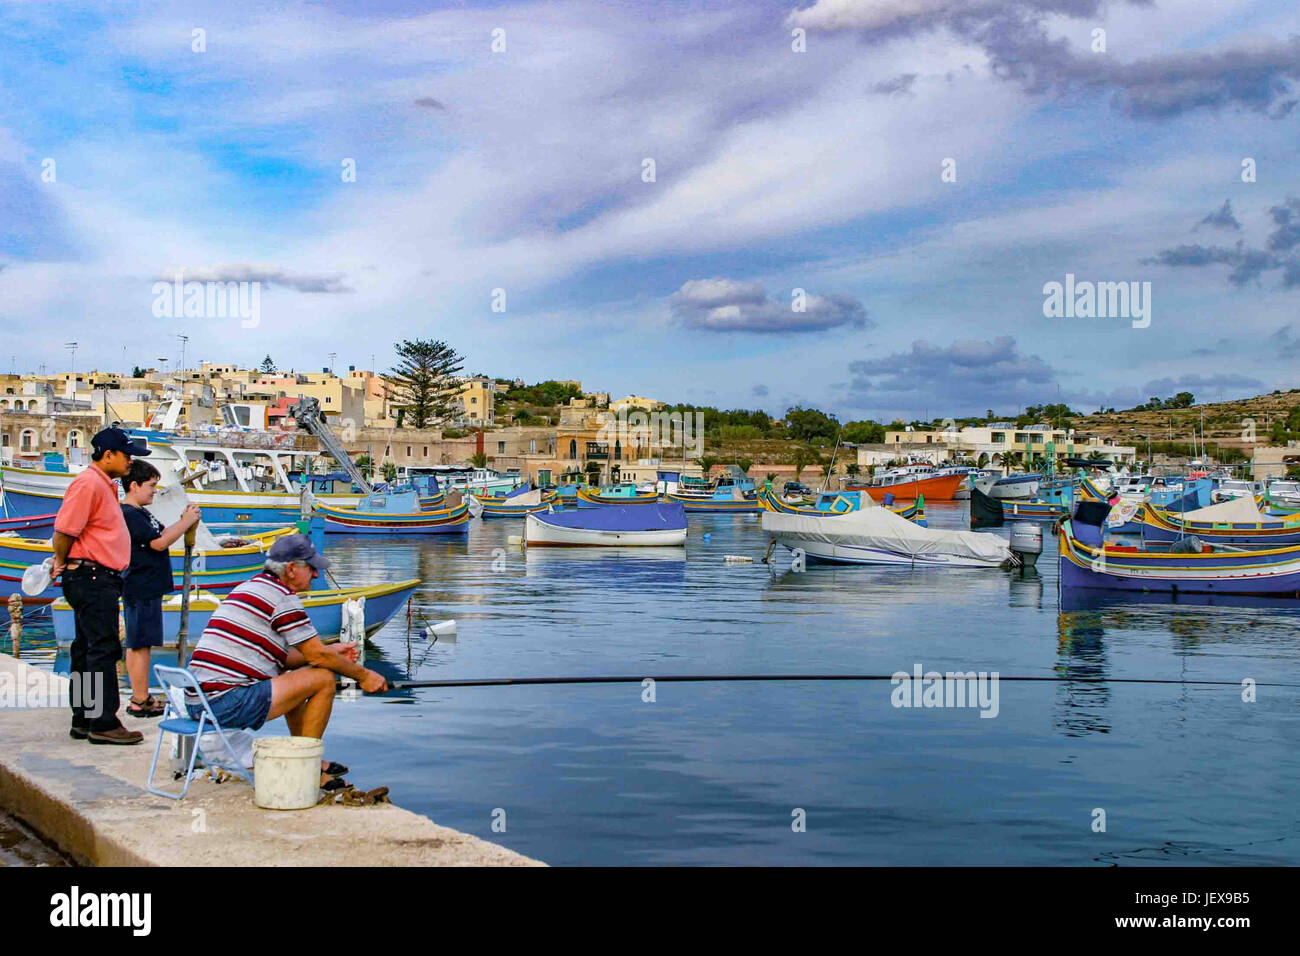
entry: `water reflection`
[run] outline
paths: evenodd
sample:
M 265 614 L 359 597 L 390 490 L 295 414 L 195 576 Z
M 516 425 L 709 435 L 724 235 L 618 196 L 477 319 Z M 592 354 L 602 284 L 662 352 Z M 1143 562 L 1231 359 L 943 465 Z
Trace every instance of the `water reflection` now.
M 1057 700 L 1058 715 L 1055 724 L 1065 737 L 1078 737 L 1096 733 L 1110 733 L 1111 726 L 1104 712 L 1110 703 L 1111 691 L 1107 684 L 1077 682 L 1078 678 L 1097 680 L 1110 676 L 1104 641 L 1105 634 L 1104 613 L 1097 611 L 1061 612 L 1058 616 L 1058 659 L 1054 670 L 1057 675 L 1072 680 L 1058 685 Z

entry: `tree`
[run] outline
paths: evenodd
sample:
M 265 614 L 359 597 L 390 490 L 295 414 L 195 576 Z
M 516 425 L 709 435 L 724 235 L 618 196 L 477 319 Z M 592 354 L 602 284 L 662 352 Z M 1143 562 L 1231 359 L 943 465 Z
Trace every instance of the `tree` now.
M 835 417 L 815 409 L 805 409 L 799 406 L 788 409 L 785 417 L 789 437 L 799 441 L 815 441 L 819 439 L 834 441 L 838 434 L 840 425 Z
M 749 470 L 753 463 L 751 459 L 740 458 L 737 463 L 741 470 L 747 474 L 748 474 Z
M 719 459 L 706 455 L 699 458 L 704 477 L 708 477 L 714 465 L 718 463 Z
M 860 466 L 855 462 L 850 462 L 846 467 L 846 472 L 849 477 L 857 477 L 860 473 Z
M 868 420 L 847 422 L 843 427 L 842 437 L 844 441 L 856 444 L 874 444 L 883 443 L 885 438 L 885 428 L 877 422 Z
M 373 462 L 370 456 L 364 454 L 355 459 L 354 463 L 363 474 L 370 474 L 373 470 Z
M 470 463 L 476 468 L 485 468 L 487 464 L 487 457 L 485 452 L 475 452 L 470 457 Z
M 260 371 L 266 374 L 273 374 L 277 372 L 277 367 L 269 354 L 267 354 L 264 358 L 260 366 Z
M 391 482 L 395 480 L 397 472 L 397 468 L 394 462 L 385 462 L 382 467 L 382 471 L 383 477 L 386 482 Z
M 459 387 L 453 377 L 462 370 L 463 357 L 445 342 L 438 340 L 417 340 L 404 340 L 394 347 L 400 361 L 385 377 L 393 389 L 395 406 L 406 413 L 403 417 L 411 419 L 414 428 L 423 428 L 451 417 Z
M 802 470 L 810 463 L 810 459 L 808 451 L 802 447 L 795 447 L 793 454 L 793 462 L 795 469 L 795 480 L 799 481 Z

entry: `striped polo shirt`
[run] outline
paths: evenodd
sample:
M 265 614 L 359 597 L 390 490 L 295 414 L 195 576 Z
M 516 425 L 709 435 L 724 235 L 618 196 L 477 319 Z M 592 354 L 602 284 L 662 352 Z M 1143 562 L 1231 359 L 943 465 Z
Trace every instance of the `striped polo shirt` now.
M 223 599 L 199 638 L 188 666 L 209 699 L 214 699 L 232 689 L 276 677 L 284 671 L 289 648 L 316 637 L 317 633 L 299 597 L 270 573 L 263 571 L 235 588 Z M 197 704 L 197 695 L 189 694 L 187 702 Z

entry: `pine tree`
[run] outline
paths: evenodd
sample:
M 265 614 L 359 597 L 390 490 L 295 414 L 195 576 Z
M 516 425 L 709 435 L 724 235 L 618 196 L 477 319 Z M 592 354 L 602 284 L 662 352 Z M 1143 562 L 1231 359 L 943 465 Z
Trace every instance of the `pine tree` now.
M 267 354 L 262 362 L 260 366 L 260 371 L 267 374 L 273 374 L 277 372 L 277 367 L 269 354 Z
M 453 377 L 462 370 L 463 357 L 445 342 L 438 340 L 417 340 L 403 340 L 394 347 L 400 361 L 385 377 L 393 389 L 393 406 L 405 411 L 404 417 L 415 429 L 446 421 L 451 418 L 456 405 L 455 398 L 461 388 Z

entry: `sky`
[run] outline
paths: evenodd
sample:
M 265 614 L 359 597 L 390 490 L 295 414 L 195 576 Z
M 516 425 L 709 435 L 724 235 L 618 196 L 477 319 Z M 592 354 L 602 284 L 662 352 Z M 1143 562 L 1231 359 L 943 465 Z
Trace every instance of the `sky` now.
M 390 368 L 401 339 L 443 338 L 464 354 L 466 371 L 527 380 L 580 379 L 586 389 L 782 414 L 792 404 L 823 408 L 845 420 L 1010 415 L 1027 405 L 1063 401 L 1083 412 L 1191 391 L 1202 402 L 1295 387 L 1300 344 L 1300 10 L 1293 0 L 691 0 L 471 3 L 96 0 L 86 4 L 21 0 L 0 6 L 0 370 L 150 367 L 187 361 L 258 363 L 268 354 L 282 368 Z M 1134 283 L 1149 291 L 1149 319 L 1045 315 L 1046 286 L 1074 283 Z M 178 275 L 188 282 L 258 282 L 257 318 L 160 313 L 158 284 Z

